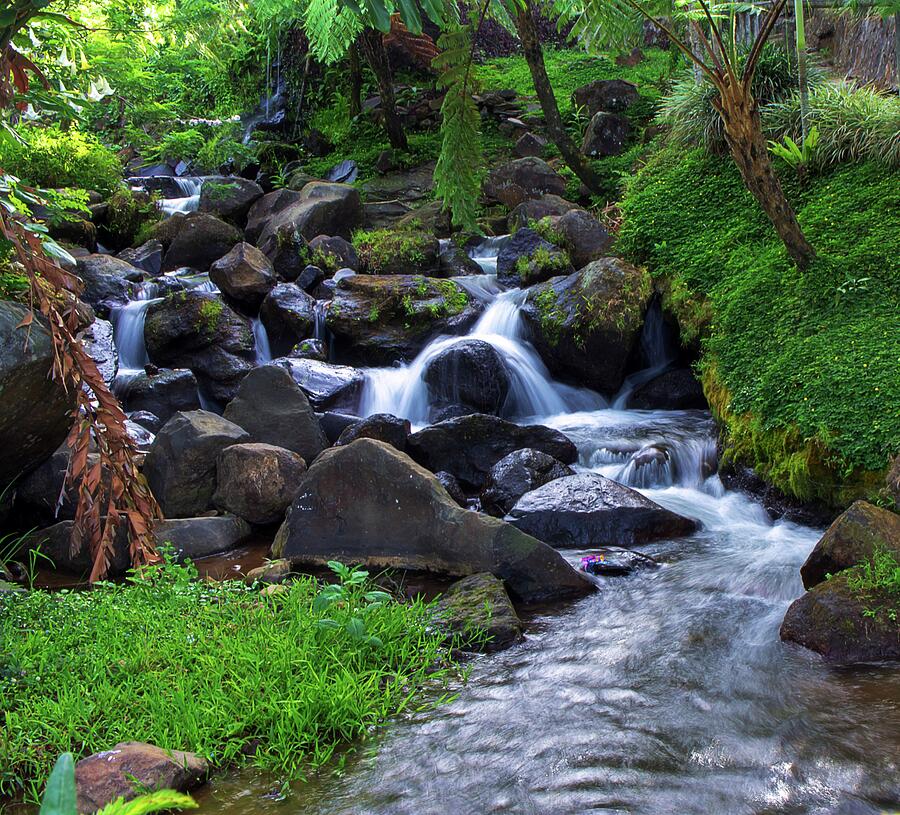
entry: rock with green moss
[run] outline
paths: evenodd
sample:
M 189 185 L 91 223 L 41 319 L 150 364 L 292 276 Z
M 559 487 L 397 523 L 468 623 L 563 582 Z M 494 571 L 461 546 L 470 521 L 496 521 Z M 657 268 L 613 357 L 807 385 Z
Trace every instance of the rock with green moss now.
M 197 212 L 189 214 L 178 221 L 179 227 L 168 246 L 163 263 L 163 271 L 169 271 L 184 267 L 190 267 L 202 272 L 207 271 L 214 262 L 225 255 L 237 244 L 241 242 L 243 236 L 240 230 L 209 213 Z
M 518 617 L 501 580 L 486 572 L 466 577 L 452 584 L 434 606 L 434 623 L 446 632 L 449 643 L 460 648 L 487 652 L 502 650 L 522 639 L 522 622 Z
M 529 338 L 552 373 L 558 377 L 611 395 L 619 390 L 624 380 L 629 360 L 638 342 L 643 320 L 652 292 L 651 280 L 646 272 L 619 258 L 603 258 L 568 276 L 555 278 L 530 289 L 522 311 Z
M 353 243 L 359 258 L 359 271 L 370 274 L 416 274 L 430 276 L 436 274 L 439 268 L 439 242 L 434 235 L 421 230 L 399 231 L 388 229 L 355 232 Z
M 172 294 L 148 308 L 144 329 L 145 342 L 150 360 L 161 367 L 188 368 L 194 373 L 200 384 L 214 399 L 225 402 L 233 398 L 242 379 L 253 367 L 255 360 L 255 341 L 248 321 L 236 313 L 212 293 L 193 291 Z
M 570 274 L 573 269 L 566 252 L 547 240 L 532 228 L 522 228 L 513 234 L 500 251 L 497 261 L 497 281 L 508 286 L 526 286 L 547 280 L 553 277 Z
M 900 561 L 900 515 L 860 500 L 852 505 L 834 521 L 816 545 L 801 568 L 804 586 L 809 589 L 826 580 L 829 574 L 835 574 L 858 565 L 871 558 L 876 551 L 890 551 Z
M 326 312 L 326 324 L 334 339 L 334 351 L 339 359 L 353 364 L 388 365 L 399 360 L 410 360 L 437 334 L 463 334 L 476 320 L 481 310 L 480 304 L 473 302 L 465 291 L 453 281 L 410 275 L 357 275 L 339 280 Z
M 253 181 L 236 176 L 213 176 L 204 179 L 200 193 L 199 211 L 214 213 L 224 219 L 242 226 L 246 221 L 247 215 L 251 207 L 264 193 L 262 188 Z

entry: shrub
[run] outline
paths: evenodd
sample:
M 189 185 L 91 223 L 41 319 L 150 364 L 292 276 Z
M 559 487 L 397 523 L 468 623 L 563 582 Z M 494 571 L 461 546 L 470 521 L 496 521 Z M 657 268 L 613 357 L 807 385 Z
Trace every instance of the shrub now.
M 35 186 L 53 188 L 70 187 L 109 193 L 116 189 L 122 182 L 122 167 L 115 153 L 91 135 L 74 128 L 63 130 L 56 126 L 46 127 L 23 127 L 18 131 L 24 142 L 8 139 L 0 142 L 0 168 Z
M 148 196 L 144 193 L 136 193 L 123 187 L 118 190 L 109 198 L 104 235 L 111 245 L 118 248 L 133 245 L 142 236 L 148 233 L 155 223 L 160 221 L 162 216 L 157 204 L 158 196 Z

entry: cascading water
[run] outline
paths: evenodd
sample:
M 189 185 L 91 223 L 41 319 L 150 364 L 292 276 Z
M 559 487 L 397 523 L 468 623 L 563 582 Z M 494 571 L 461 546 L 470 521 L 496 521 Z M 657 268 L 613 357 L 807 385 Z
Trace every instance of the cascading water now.
M 135 299 L 124 305 L 113 309 L 111 315 L 114 342 L 119 355 L 119 365 L 117 374 L 113 383 L 113 391 L 119 395 L 123 394 L 136 376 L 142 372 L 149 361 L 147 354 L 144 336 L 144 326 L 147 310 L 154 303 L 159 302 L 161 298 L 157 297 L 159 289 L 157 285 L 152 283 L 145 283 L 136 288 Z
M 266 328 L 259 317 L 254 317 L 251 321 L 251 325 L 255 341 L 256 357 L 257 364 L 261 365 L 270 362 L 273 358 Z
M 164 199 L 159 202 L 159 209 L 168 217 L 176 213 L 184 213 L 195 212 L 199 207 L 200 195 L 203 179 L 199 177 L 186 176 L 172 179 L 183 196 L 169 199 Z

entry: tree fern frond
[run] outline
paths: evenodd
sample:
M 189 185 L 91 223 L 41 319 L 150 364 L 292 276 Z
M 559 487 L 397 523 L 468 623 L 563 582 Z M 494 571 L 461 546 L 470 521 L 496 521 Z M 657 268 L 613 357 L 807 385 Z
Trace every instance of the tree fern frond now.
M 362 29 L 362 21 L 351 9 L 339 5 L 337 0 L 310 0 L 304 12 L 304 29 L 310 42 L 310 47 L 314 57 L 321 62 L 328 64 L 334 63 L 343 57 L 354 40 Z

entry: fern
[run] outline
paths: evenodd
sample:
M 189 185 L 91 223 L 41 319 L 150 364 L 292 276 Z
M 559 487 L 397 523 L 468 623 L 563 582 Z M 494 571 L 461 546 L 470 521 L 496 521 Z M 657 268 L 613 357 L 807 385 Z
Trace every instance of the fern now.
M 467 230 L 476 230 L 477 203 L 480 193 L 482 159 L 480 134 L 480 116 L 471 95 L 470 72 L 472 53 L 472 32 L 469 26 L 455 25 L 444 32 L 437 42 L 443 52 L 433 60 L 432 67 L 441 72 L 438 82 L 447 89 L 441 109 L 442 119 L 442 141 L 440 153 L 434 172 L 435 190 L 443 200 L 444 209 L 450 211 L 454 225 Z
M 310 42 L 311 51 L 316 59 L 326 64 L 332 64 L 343 57 L 363 27 L 360 17 L 347 7 L 341 6 L 337 0 L 310 0 L 306 7 L 303 20 L 304 30 Z

